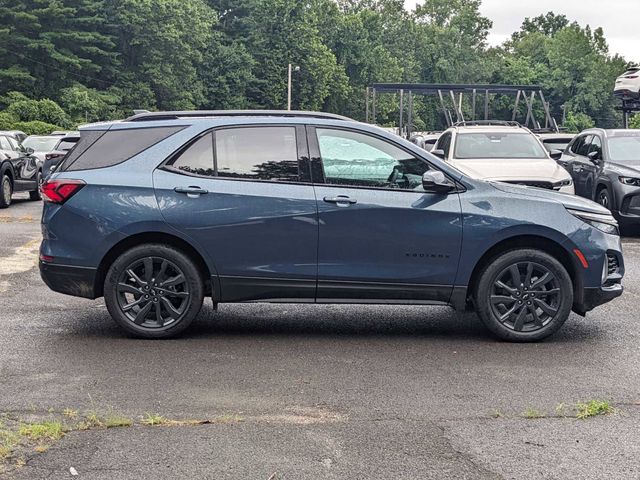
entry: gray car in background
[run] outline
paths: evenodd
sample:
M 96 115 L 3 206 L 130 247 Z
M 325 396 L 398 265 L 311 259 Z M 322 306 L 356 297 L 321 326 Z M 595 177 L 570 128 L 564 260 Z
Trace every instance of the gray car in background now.
M 596 201 L 610 210 L 622 224 L 640 224 L 640 130 L 618 130 L 590 129 L 582 132 L 571 142 L 559 162 L 563 166 L 569 171 L 574 181 L 576 194 Z

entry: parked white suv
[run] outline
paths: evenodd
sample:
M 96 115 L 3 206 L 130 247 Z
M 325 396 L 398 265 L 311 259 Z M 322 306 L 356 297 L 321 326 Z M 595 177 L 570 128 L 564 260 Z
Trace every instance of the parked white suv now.
M 478 179 L 524 185 L 574 194 L 574 187 L 570 174 L 555 161 L 563 155 L 560 150 L 547 151 L 538 137 L 528 129 L 514 122 L 465 122 L 454 125 L 443 133 L 431 153 L 443 159 L 464 173 Z
M 617 78 L 614 89 L 614 94 L 625 99 L 638 99 L 640 96 L 640 66 L 629 67 L 627 71 Z

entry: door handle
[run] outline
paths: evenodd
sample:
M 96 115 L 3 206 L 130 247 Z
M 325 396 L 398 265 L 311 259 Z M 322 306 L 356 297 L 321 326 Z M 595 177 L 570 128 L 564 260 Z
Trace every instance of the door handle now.
M 357 200 L 349 197 L 345 195 L 337 195 L 339 196 L 331 197 L 324 197 L 323 200 L 328 203 L 334 203 L 338 206 L 346 207 L 352 204 L 356 204 Z
M 175 187 L 174 190 L 177 193 L 181 193 L 186 194 L 189 196 L 194 196 L 196 197 L 202 194 L 207 194 L 208 190 L 201 188 L 197 186 L 191 186 L 187 187 Z

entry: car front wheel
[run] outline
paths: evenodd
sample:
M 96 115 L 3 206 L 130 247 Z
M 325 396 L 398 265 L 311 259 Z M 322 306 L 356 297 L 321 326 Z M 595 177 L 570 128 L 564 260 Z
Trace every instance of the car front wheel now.
M 142 338 L 166 338 L 177 335 L 186 329 L 197 315 L 202 307 L 204 291 L 202 278 L 194 262 L 185 254 L 171 246 L 159 244 L 149 244 L 135 247 L 123 253 L 114 261 L 107 274 L 104 287 L 104 297 L 109 312 L 118 325 L 131 335 Z
M 596 199 L 599 204 L 608 209 L 611 210 L 611 197 L 607 188 L 605 187 L 600 189 L 597 195 Z
M 559 330 L 569 316 L 573 302 L 573 287 L 571 279 L 566 269 L 557 259 L 542 251 L 531 249 L 520 249 L 506 252 L 495 258 L 481 273 L 474 296 L 478 315 L 488 329 L 502 339 L 517 342 L 528 342 L 537 341 L 547 337 Z

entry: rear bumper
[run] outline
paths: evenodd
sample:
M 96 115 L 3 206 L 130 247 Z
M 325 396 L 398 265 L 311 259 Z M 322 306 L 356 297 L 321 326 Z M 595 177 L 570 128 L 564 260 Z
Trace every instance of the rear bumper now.
M 96 268 L 59 265 L 40 261 L 39 266 L 41 277 L 50 289 L 57 292 L 69 295 L 92 299 L 97 298 L 95 286 Z

